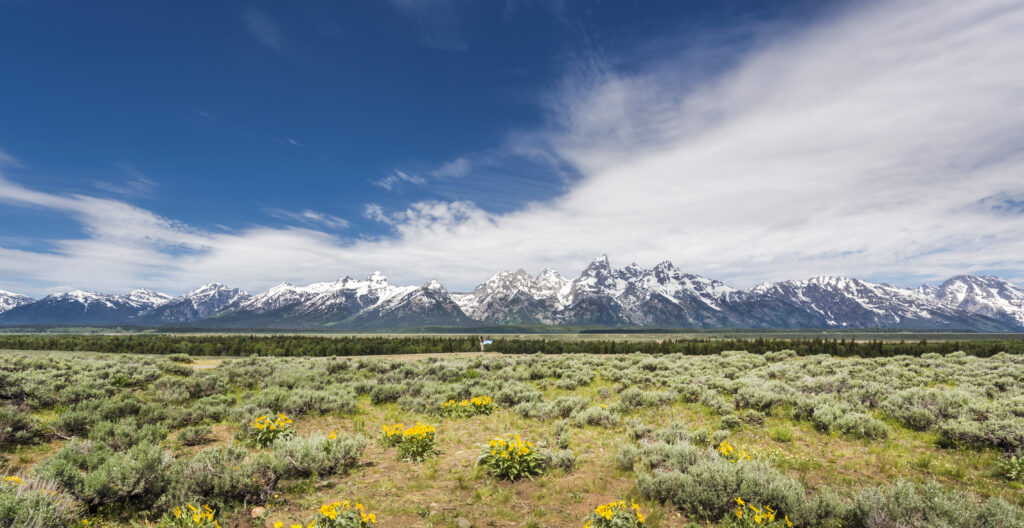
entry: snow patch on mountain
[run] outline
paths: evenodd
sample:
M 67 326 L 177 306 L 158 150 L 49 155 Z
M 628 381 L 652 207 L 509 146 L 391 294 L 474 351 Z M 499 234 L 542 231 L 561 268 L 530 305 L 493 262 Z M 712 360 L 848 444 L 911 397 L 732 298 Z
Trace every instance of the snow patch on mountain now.
M 1024 327 L 1024 290 L 1001 278 L 992 276 L 959 275 L 948 279 L 939 286 L 923 286 L 918 290 L 931 297 L 961 309 L 1018 324 Z
M 34 299 L 23 295 L 10 292 L 4 290 L 0 290 L 0 313 L 2 313 L 13 308 L 34 302 Z

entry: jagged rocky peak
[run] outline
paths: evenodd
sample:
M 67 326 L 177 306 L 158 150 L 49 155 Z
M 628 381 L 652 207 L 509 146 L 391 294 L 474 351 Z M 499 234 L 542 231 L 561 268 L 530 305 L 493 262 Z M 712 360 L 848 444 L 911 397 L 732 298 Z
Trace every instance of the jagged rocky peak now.
M 626 283 L 612 267 L 606 254 L 603 254 L 593 260 L 574 282 L 574 292 L 583 292 L 619 296 L 626 287 Z
M 514 294 L 521 291 L 530 291 L 534 289 L 537 281 L 521 268 L 515 272 L 505 271 L 500 271 L 478 286 L 474 290 L 474 294 L 479 297 L 484 297 L 492 295 L 506 296 Z
M 1024 326 L 1024 290 L 1004 279 L 992 276 L 957 275 L 947 280 L 937 287 L 931 287 L 931 296 L 938 300 L 965 310 Z

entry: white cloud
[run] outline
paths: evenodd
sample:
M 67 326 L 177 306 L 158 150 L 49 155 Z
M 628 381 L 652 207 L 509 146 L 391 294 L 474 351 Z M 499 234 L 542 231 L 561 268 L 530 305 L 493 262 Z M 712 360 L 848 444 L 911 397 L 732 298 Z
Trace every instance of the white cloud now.
M 157 184 L 155 181 L 129 163 L 121 162 L 116 165 L 124 172 L 127 177 L 119 181 L 94 181 L 92 185 L 98 189 L 127 197 L 153 197 Z
M 201 230 L 116 201 L 78 195 L 60 196 L 38 192 L 0 179 L 0 201 L 64 211 L 81 221 L 88 236 L 60 242 L 48 253 L 0 249 L 0 275 L 12 280 L 122 291 L 141 284 L 177 292 L 214 279 L 256 291 L 283 280 L 307 282 L 383 270 L 398 282 L 412 283 L 435 277 L 453 289 L 470 288 L 499 268 L 555 266 L 571 276 L 597 253 L 608 252 L 617 265 L 633 260 L 648 266 L 668 257 L 683 268 L 743 287 L 762 281 L 837 273 L 863 277 L 932 280 L 963 272 L 997 269 L 1013 270 L 1009 279 L 1024 280 L 1024 177 L 1024 92 L 1020 88 L 1024 50 L 1024 5 L 1007 0 L 864 3 L 756 49 L 719 76 L 699 83 L 681 78 L 672 57 L 625 74 L 606 68 L 566 79 L 552 130 L 536 133 L 527 144 L 550 146 L 544 154 L 572 166 L 580 175 L 563 196 L 496 215 L 467 202 L 418 202 L 396 212 L 368 204 L 364 215 L 389 226 L 393 234 L 368 240 L 344 240 L 314 229 L 257 227 L 236 232 Z M 398 170 L 377 184 L 389 190 L 402 182 L 423 183 Z
M 400 170 L 396 170 L 387 176 L 381 179 L 373 181 L 374 185 L 381 187 L 387 190 L 392 190 L 401 183 L 405 182 L 417 185 L 421 185 L 425 184 L 425 179 L 417 175 L 410 175 Z
M 22 167 L 19 161 L 13 156 L 8 153 L 2 149 L 0 149 L 0 168 L 7 167 Z
M 242 14 L 243 20 L 248 30 L 263 44 L 275 50 L 280 50 L 282 46 L 280 30 L 276 21 L 264 12 L 254 9 L 245 9 Z
M 470 162 L 464 157 L 461 157 L 446 163 L 431 172 L 431 176 L 442 178 L 460 178 L 466 176 L 469 172 L 471 168 Z
M 334 230 L 344 229 L 348 227 L 349 222 L 339 217 L 329 214 L 308 209 L 296 212 L 277 208 L 270 208 L 265 211 L 273 217 L 291 222 L 295 222 L 312 227 L 321 227 Z

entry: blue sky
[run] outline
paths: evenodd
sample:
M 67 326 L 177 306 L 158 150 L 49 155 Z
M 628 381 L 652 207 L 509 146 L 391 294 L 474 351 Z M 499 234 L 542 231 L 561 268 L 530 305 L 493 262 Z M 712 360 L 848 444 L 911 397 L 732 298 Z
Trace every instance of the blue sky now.
M 452 289 L 467 289 L 501 268 L 554 266 L 571 277 L 596 254 L 607 252 L 615 263 L 673 261 L 682 268 L 744 287 L 763 281 L 838 273 L 913 285 L 961 272 L 992 272 L 1020 279 L 1024 247 L 1007 237 L 1020 221 L 1021 72 L 1012 54 L 1024 46 L 1009 24 L 1023 17 L 1015 2 L 984 0 L 967 9 L 954 2 L 568 1 L 397 0 L 376 2 L 72 2 L 0 0 L 0 126 L 0 288 L 35 295 L 71 288 L 124 291 L 145 285 L 176 294 L 213 279 L 255 291 L 285 280 L 302 283 L 382 270 L 398 283 L 438 278 Z

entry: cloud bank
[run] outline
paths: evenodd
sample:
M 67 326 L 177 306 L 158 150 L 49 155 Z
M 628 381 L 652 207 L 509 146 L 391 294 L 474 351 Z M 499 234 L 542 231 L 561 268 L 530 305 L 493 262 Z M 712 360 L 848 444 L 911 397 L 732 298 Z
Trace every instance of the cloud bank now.
M 67 285 L 116 292 L 147 284 L 175 294 L 212 279 L 257 291 L 284 280 L 307 282 L 382 270 L 398 282 L 438 279 L 454 290 L 472 287 L 497 269 L 557 267 L 570 275 L 603 251 L 616 262 L 650 265 L 668 257 L 682 268 L 744 287 L 763 281 L 835 273 L 911 283 L 980 270 L 1000 270 L 1014 281 L 1024 279 L 1024 95 L 1020 57 L 1024 56 L 1024 4 L 1008 0 L 863 2 L 761 46 L 738 60 L 735 67 L 697 83 L 681 77 L 676 57 L 664 57 L 626 75 L 608 67 L 569 77 L 554 98 L 551 126 L 531 134 L 553 156 L 575 168 L 581 176 L 562 196 L 499 215 L 466 201 L 412 203 L 402 211 L 367 205 L 366 216 L 389 226 L 390 236 L 348 240 L 318 229 L 315 221 L 288 228 L 253 227 L 236 231 L 218 231 L 186 225 L 120 201 L 81 195 L 61 196 L 38 192 L 8 179 L 0 179 L 0 201 L 18 206 L 47 208 L 80 221 L 85 234 L 82 238 L 58 241 L 48 253 L 0 249 L 0 288 L 34 293 Z M 445 170 L 454 176 L 471 171 L 453 165 Z M 396 172 L 385 189 L 407 180 Z

